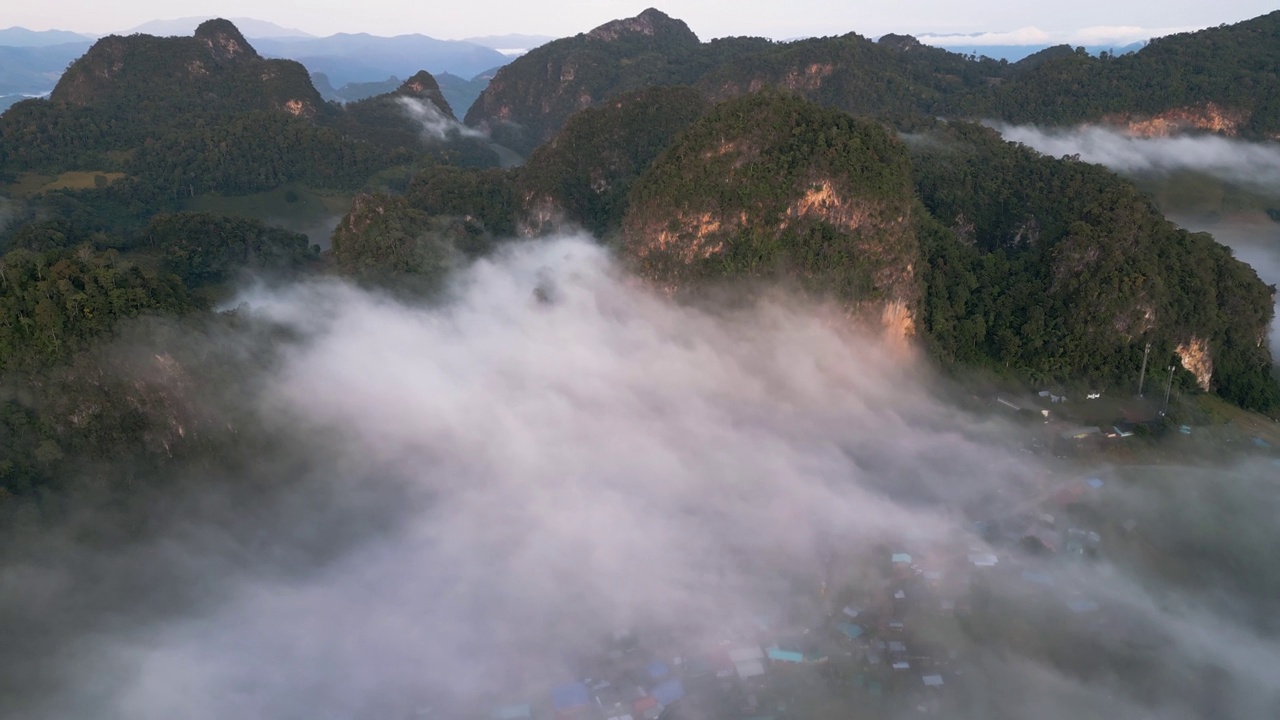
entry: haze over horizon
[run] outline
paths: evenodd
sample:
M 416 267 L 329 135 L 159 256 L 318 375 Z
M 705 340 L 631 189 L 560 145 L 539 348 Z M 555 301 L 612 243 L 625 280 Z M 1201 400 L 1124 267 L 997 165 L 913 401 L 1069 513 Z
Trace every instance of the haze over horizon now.
M 833 0 L 807 0 L 800 4 L 776 5 L 765 3 L 729 15 L 710 3 L 691 0 L 655 5 L 651 2 L 598 2 L 588 6 L 568 2 L 530 6 L 503 0 L 491 0 L 456 8 L 423 7 L 399 0 L 358 7 L 324 0 L 300 11 L 290 3 L 198 0 L 178 4 L 139 0 L 105 6 L 86 0 L 68 0 L 55 7 L 35 4 L 9 9 L 5 23 L 38 31 L 55 29 L 94 34 L 119 33 L 153 20 L 195 16 L 250 17 L 320 36 L 342 32 L 393 35 L 418 33 L 445 39 L 509 33 L 569 36 L 617 18 L 634 16 L 651 5 L 686 22 L 703 40 L 734 35 L 764 36 L 776 39 L 856 33 L 871 36 L 898 32 L 929 37 L 934 45 L 961 41 L 952 35 L 971 35 L 962 42 L 977 45 L 1094 44 L 1127 43 L 1171 33 L 1242 21 L 1275 10 L 1265 2 L 1245 0 L 1209 5 L 1194 3 L 1134 3 L 1121 6 L 1090 0 L 1065 7 L 1023 6 L 1012 9 L 990 0 L 958 6 L 937 0 L 909 7 L 881 7 L 866 3 L 840 3 Z

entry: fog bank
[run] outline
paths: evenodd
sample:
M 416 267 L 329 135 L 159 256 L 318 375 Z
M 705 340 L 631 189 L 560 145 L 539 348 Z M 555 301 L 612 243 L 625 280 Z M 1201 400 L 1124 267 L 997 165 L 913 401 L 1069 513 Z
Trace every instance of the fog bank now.
M 899 548 L 940 548 L 939 558 L 985 550 L 967 511 L 992 515 L 1030 508 L 1063 478 L 1017 447 L 1020 430 L 958 410 L 937 397 L 937 379 L 834 311 L 779 296 L 718 312 L 677 305 L 628 275 L 589 237 L 514 244 L 458 274 L 445 303 L 430 306 L 399 301 L 331 280 L 244 294 L 252 317 L 290 339 L 250 386 L 261 387 L 252 408 L 262 423 L 290 438 L 276 454 L 305 450 L 309 477 L 260 519 L 264 529 L 184 526 L 144 553 L 110 558 L 117 572 L 130 565 L 162 579 L 168 566 L 206 589 L 191 609 L 132 626 L 107 610 L 59 653 L 60 691 L 25 704 L 25 718 L 225 718 L 408 717 L 413 707 L 432 705 L 439 717 L 467 716 L 478 705 L 545 699 L 552 684 L 583 676 L 579 660 L 616 632 L 636 629 L 672 655 L 754 635 L 760 627 L 810 628 L 834 611 L 819 588 L 855 581 L 859 565 Z M 1254 636 L 1253 625 L 1193 596 L 1104 564 L 1062 569 L 1054 595 L 1016 597 L 1019 608 L 1061 611 L 1065 597 L 1085 596 L 1114 608 L 1124 633 L 1104 624 L 1098 643 L 1128 643 L 1147 625 L 1166 641 L 1158 661 L 1171 677 L 1196 676 L 1205 662 L 1221 667 L 1243 718 L 1269 705 L 1268 671 L 1280 658 L 1270 637 Z M 1090 679 L 979 646 L 961 667 L 974 676 L 991 673 L 971 708 L 973 717 L 1077 717 L 1084 708 L 1119 716 L 1198 717 L 1178 696 L 1142 698 L 1106 672 Z M 321 562 L 290 549 L 298 538 L 335 537 L 332 556 Z M 44 569 L 46 593 L 72 592 L 80 571 Z M 254 515 L 230 494 L 219 504 L 216 488 L 199 501 Z M 0 587 L 24 594 L 18 570 L 5 568 Z M 947 575 L 943 590 L 966 593 L 966 578 Z M 270 472 L 289 465 L 266 455 L 254 461 Z M 1161 675 L 1153 688 L 1178 689 Z
M 1025 144 L 1048 156 L 1079 155 L 1081 160 L 1102 165 L 1120 174 L 1137 175 L 1148 173 L 1164 174 L 1177 171 L 1201 172 L 1221 180 L 1238 184 L 1269 195 L 1274 195 L 1280 187 L 1280 143 L 1240 141 L 1216 135 L 1181 136 L 1166 138 L 1139 138 L 1108 127 L 1086 126 L 1070 129 L 1044 129 L 1034 126 L 1022 126 L 993 123 L 993 127 L 1008 140 Z

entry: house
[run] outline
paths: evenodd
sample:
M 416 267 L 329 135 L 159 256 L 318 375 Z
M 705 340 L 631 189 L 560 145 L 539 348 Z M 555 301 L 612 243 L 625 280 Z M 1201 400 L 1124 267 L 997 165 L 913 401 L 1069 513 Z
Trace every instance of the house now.
M 1112 428 L 1112 432 L 1108 436 L 1122 438 L 1132 437 L 1135 433 L 1136 426 L 1128 422 L 1118 422 Z
M 768 658 L 772 661 L 798 664 L 804 662 L 804 654 L 799 652 L 784 650 L 775 645 L 768 648 L 766 653 Z
M 728 656 L 733 664 L 737 674 L 742 680 L 763 675 L 765 671 L 764 664 L 765 653 L 757 646 L 743 646 L 729 650 Z
M 852 640 L 859 638 L 865 633 L 862 627 L 853 623 L 840 623 L 839 628 L 846 637 Z
M 579 714 L 591 705 L 591 693 L 585 684 L 580 682 L 574 682 L 557 686 L 552 689 L 553 704 L 558 716 L 565 717 Z

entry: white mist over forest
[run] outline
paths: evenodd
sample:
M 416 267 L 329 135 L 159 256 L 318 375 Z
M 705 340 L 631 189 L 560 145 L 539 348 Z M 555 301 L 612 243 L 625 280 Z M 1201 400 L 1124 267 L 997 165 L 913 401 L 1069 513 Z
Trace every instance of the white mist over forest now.
M 179 578 L 196 599 L 129 623 L 115 613 L 137 601 L 119 588 L 51 656 L 25 660 L 26 669 L 48 667 L 57 691 L 25 701 L 26 718 L 226 718 L 379 717 L 402 711 L 405 699 L 438 708 L 463 707 L 480 699 L 537 697 L 574 674 L 574 660 L 619 631 L 637 630 L 680 647 L 707 648 L 748 631 L 761 621 L 810 623 L 828 611 L 816 591 L 822 582 L 854 583 L 876 547 L 940 547 L 961 555 L 985 549 L 964 511 L 1019 505 L 1062 478 L 1015 449 L 1015 428 L 956 409 L 939 395 L 944 386 L 921 362 L 888 347 L 837 312 L 777 295 L 728 311 L 678 305 L 631 277 L 591 238 L 569 237 L 517 244 L 460 272 L 443 304 L 406 302 L 331 280 L 245 293 L 248 314 L 291 338 L 287 351 L 246 384 L 262 388 L 250 405 L 262 423 L 289 438 L 276 454 L 301 453 L 293 464 L 266 456 L 252 473 L 303 472 L 308 478 L 268 508 L 240 506 L 234 493 L 199 495 L 196 504 L 252 517 L 233 524 L 187 522 L 133 553 L 103 557 L 67 546 L 53 551 L 61 560 L 0 569 L 9 617 L 36 616 L 71 592 L 71 572 L 111 585 L 119 575 Z M 1148 633 L 1164 642 L 1160 663 L 1174 676 L 1216 666 L 1246 714 L 1271 702 L 1280 653 L 1238 602 L 1167 587 L 1106 563 L 1061 573 L 1053 593 L 1017 600 L 1024 606 L 1060 607 L 1066 598 L 1085 596 L 1132 620 L 1123 643 Z M 1084 678 L 978 647 L 965 666 L 993 689 L 973 706 L 1040 718 L 1076 717 L 1087 709 L 1131 718 L 1153 706 L 1162 718 L 1196 717 L 1172 699 L 1138 703 L 1106 675 Z M 1275 489 L 1250 478 L 1235 489 L 1260 513 L 1275 502 Z M 321 560 L 297 549 L 316 542 L 331 547 Z M 1168 499 L 1132 498 L 1155 512 Z

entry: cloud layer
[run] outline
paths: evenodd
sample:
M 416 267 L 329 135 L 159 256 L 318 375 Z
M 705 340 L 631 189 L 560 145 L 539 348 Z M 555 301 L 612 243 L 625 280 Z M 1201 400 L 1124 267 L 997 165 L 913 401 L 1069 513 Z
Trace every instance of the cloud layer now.
M 1096 126 L 1087 126 L 1066 130 L 999 124 L 992 124 L 1007 140 L 1023 143 L 1049 156 L 1079 155 L 1084 161 L 1103 165 L 1121 174 L 1167 173 L 1185 170 L 1199 172 L 1267 194 L 1274 194 L 1280 186 L 1280 144 L 1271 142 L 1256 143 L 1231 139 L 1215 135 L 1144 138 L 1130 136 L 1117 130 Z
M 189 608 L 126 624 L 106 610 L 58 654 L 59 691 L 32 703 L 25 717 L 166 718 L 386 717 L 407 714 L 405 703 L 434 706 L 445 716 L 467 703 L 544 697 L 550 684 L 575 676 L 575 660 L 615 632 L 634 628 L 680 639 L 672 648 L 707 648 L 768 618 L 807 627 L 826 612 L 815 591 L 834 566 L 866 564 L 878 542 L 965 552 L 981 546 L 965 510 L 994 513 L 1041 498 L 1056 474 L 1016 448 L 1020 431 L 943 403 L 929 373 L 848 324 L 843 315 L 777 296 L 725 311 L 675 305 L 618 269 L 608 252 L 586 237 L 516 244 L 460 273 L 447 300 L 434 306 L 402 302 L 330 281 L 246 294 L 255 318 L 291 340 L 259 381 L 254 413 L 285 437 L 275 455 L 305 450 L 304 481 L 275 503 L 249 505 L 213 492 L 200 500 L 257 520 L 202 526 L 191 522 L 137 555 L 83 560 L 47 593 L 65 593 L 94 564 L 170 580 L 142 590 L 141 597 L 169 592 L 177 577 L 202 589 Z M 1062 592 L 1083 592 L 1177 638 L 1160 660 L 1174 672 L 1194 673 L 1208 657 L 1238 686 L 1243 708 L 1253 709 L 1276 646 L 1197 604 L 1168 591 L 1153 592 L 1115 568 L 1078 567 L 1057 577 Z M 975 648 L 967 666 L 990 695 L 974 707 L 1075 718 L 1082 707 L 1110 708 L 1122 716 L 1146 706 L 1167 709 L 1163 717 L 1194 717 L 1165 697 L 1144 702 L 1107 674 L 1089 680 Z M 1024 608 L 1063 608 L 1058 590 L 1016 602 Z M 9 567 L 0 587 L 37 586 Z M 333 548 L 317 556 L 297 549 L 327 542 Z M 268 471 L 288 464 L 262 457 Z

